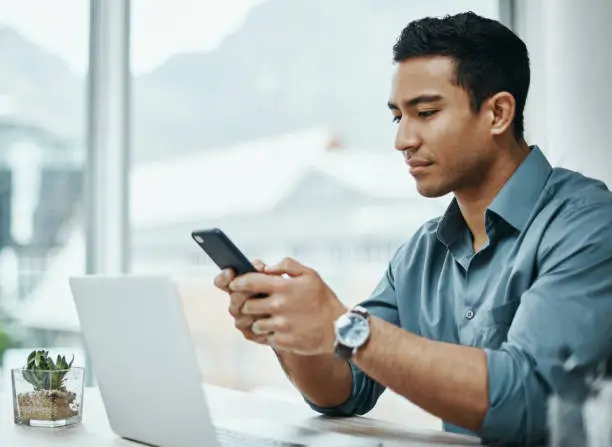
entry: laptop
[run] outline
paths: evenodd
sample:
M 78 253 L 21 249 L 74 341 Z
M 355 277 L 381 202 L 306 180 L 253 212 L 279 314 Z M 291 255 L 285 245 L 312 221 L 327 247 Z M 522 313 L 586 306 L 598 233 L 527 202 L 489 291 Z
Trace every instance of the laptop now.
M 383 444 L 351 435 L 315 430 L 262 419 L 265 437 L 253 433 L 253 421 L 246 420 L 242 431 L 239 423 L 233 423 L 231 429 L 215 427 L 211 418 L 197 360 L 176 284 L 168 277 L 132 276 L 92 276 L 70 277 L 70 286 L 78 314 L 85 343 L 91 357 L 92 365 L 111 428 L 120 437 L 145 444 L 163 447 L 181 447 L 245 445 L 252 446 L 308 446 L 313 445 L 367 447 Z

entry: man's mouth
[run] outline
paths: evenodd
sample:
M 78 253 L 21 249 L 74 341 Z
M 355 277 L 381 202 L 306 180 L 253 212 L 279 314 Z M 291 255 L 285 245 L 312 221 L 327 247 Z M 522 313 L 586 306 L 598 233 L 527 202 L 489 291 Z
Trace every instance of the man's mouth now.
M 425 172 L 429 166 L 431 166 L 433 163 L 426 160 L 422 160 L 411 158 L 406 160 L 406 164 L 410 167 L 410 173 L 414 176 L 419 175 Z

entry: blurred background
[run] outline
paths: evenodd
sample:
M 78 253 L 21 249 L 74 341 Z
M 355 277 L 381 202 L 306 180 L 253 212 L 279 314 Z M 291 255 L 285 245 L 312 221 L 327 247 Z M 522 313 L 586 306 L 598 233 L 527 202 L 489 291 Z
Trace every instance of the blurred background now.
M 347 305 L 367 298 L 394 252 L 425 220 L 441 214 L 451 197 L 427 200 L 419 196 L 400 156 L 393 148 L 394 127 L 386 105 L 392 67 L 392 46 L 403 27 L 412 19 L 471 10 L 506 23 L 527 41 L 531 56 L 532 78 L 526 121 L 528 143 L 540 145 L 553 164 L 578 169 L 610 183 L 612 161 L 606 150 L 612 135 L 607 105 L 612 104 L 609 80 L 612 58 L 605 42 L 611 42 L 612 1 L 600 0 L 427 0 L 135 0 L 129 1 L 75 0 L 0 0 L 0 375 L 0 389 L 8 386 L 8 368 L 22 365 L 25 354 L 35 346 L 75 353 L 82 363 L 88 362 L 67 280 L 72 274 L 125 272 L 170 275 L 177 278 L 205 381 L 243 389 L 255 389 L 296 398 L 270 350 L 245 342 L 234 329 L 226 309 L 228 300 L 211 286 L 217 270 L 189 237 L 192 230 L 219 225 L 247 255 L 273 263 L 289 255 L 317 269 Z M 376 412 L 391 419 L 404 417 L 393 410 L 406 403 L 388 394 Z M 113 70 L 124 67 L 126 76 Z

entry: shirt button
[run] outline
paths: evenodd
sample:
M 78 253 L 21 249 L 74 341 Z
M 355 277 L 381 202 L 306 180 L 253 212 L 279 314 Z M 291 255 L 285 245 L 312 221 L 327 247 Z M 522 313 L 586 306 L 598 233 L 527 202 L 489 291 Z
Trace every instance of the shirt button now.
M 475 315 L 473 310 L 470 309 L 465 312 L 465 318 L 469 320 L 473 319 L 474 315 Z

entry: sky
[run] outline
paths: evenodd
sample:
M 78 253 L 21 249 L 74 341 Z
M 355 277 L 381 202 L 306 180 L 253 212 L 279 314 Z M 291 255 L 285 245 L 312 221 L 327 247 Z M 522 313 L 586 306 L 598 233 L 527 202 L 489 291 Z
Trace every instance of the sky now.
M 132 0 L 132 71 L 137 75 L 148 72 L 176 53 L 211 50 L 225 38 L 240 26 L 251 8 L 265 0 Z M 0 26 L 12 27 L 29 40 L 64 59 L 71 69 L 79 74 L 85 74 L 87 66 L 87 59 L 89 20 L 89 0 L 0 0 Z

